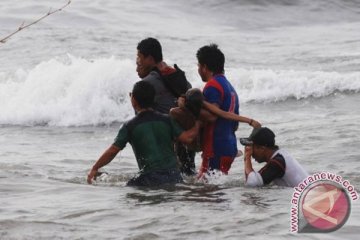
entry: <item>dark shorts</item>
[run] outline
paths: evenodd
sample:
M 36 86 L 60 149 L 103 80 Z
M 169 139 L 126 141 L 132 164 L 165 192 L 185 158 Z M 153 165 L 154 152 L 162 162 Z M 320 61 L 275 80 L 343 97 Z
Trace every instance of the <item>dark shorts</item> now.
M 171 169 L 169 170 L 161 170 L 148 173 L 141 174 L 138 176 L 133 178 L 127 182 L 127 186 L 147 186 L 151 187 L 169 184 L 174 184 L 183 182 L 180 172 L 178 169 Z
M 180 164 L 180 172 L 184 174 L 189 176 L 194 175 L 196 174 L 195 165 L 195 160 L 194 162 L 195 156 L 195 151 L 191 150 L 185 145 L 181 143 L 177 142 L 176 145 L 176 153 L 178 157 Z

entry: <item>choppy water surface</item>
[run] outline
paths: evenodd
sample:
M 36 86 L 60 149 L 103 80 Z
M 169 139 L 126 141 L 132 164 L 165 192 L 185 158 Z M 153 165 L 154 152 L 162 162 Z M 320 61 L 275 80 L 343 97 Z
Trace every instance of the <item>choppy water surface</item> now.
M 112 142 L 121 124 L 134 115 L 127 94 L 138 79 L 135 69 L 136 44 L 143 38 L 150 36 L 158 37 L 163 45 L 165 61 L 179 64 L 195 87 L 204 86 L 197 74 L 195 53 L 199 47 L 212 42 L 218 43 L 226 56 L 226 74 L 237 90 L 241 101 L 241 113 L 257 119 L 276 132 L 278 144 L 289 151 L 311 173 L 322 171 L 334 172 L 349 180 L 355 187 L 359 186 L 360 111 L 358 106 L 360 85 L 359 23 L 360 5 L 357 1 L 197 1 L 97 1 L 77 0 L 61 12 L 13 36 L 7 43 L 0 46 L 0 239 L 240 239 L 256 239 L 264 235 L 271 239 L 297 238 L 302 239 L 355 239 L 359 228 L 359 202 L 353 202 L 350 218 L 343 228 L 331 234 L 290 234 L 290 198 L 294 190 L 272 186 L 256 189 L 244 188 L 243 160 L 238 157 L 228 176 L 216 176 L 203 183 L 187 177 L 185 183 L 169 189 L 140 189 L 125 187 L 125 182 L 136 174 L 138 168 L 129 145 L 105 170 L 108 174 L 101 177 L 94 186 L 87 185 L 85 176 L 94 162 Z M 3 0 L 0 9 L 0 38 L 15 30 L 23 20 L 30 22 L 53 8 L 63 5 L 67 1 L 17 1 Z M 248 136 L 251 129 L 244 123 L 237 132 L 238 137 Z M 200 165 L 200 154 L 195 164 Z M 262 166 L 253 164 L 258 169 Z

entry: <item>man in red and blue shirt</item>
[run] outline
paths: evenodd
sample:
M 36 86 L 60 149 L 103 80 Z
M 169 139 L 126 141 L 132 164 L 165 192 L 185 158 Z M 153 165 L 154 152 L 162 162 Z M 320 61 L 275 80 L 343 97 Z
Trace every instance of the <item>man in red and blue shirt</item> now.
M 202 165 L 200 169 L 199 177 L 210 170 L 216 169 L 226 174 L 227 174 L 237 153 L 237 143 L 235 133 L 238 126 L 238 122 L 229 120 L 215 116 L 209 113 L 203 113 L 201 117 L 207 120 L 204 126 L 202 140 L 203 140 L 202 151 Z M 204 99 L 208 102 L 215 105 L 224 111 L 231 112 L 239 114 L 239 101 L 236 91 L 224 75 L 224 69 L 225 57 L 217 45 L 212 44 L 201 48 L 197 51 L 198 67 L 198 72 L 201 77 L 203 82 L 206 82 L 205 86 L 203 90 Z

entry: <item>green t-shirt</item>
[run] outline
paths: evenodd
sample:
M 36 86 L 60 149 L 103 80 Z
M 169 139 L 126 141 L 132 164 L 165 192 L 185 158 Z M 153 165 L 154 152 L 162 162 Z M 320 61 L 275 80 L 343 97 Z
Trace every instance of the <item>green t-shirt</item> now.
M 183 131 L 178 124 L 167 115 L 165 115 L 152 111 L 144 111 L 135 116 L 134 118 L 127 122 L 121 127 L 113 145 L 117 146 L 121 149 L 125 148 L 127 141 L 131 144 L 141 173 L 146 173 L 157 170 L 163 170 L 175 168 L 177 167 L 176 162 L 176 155 L 174 151 L 174 141 Z

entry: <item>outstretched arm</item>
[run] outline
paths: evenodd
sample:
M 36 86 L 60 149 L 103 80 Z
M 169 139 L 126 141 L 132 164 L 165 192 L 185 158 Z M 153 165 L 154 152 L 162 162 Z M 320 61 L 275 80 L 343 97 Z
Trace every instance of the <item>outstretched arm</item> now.
M 93 166 L 90 172 L 88 174 L 87 181 L 90 185 L 92 182 L 92 178 L 93 180 L 96 175 L 98 170 L 99 169 L 104 166 L 111 162 L 119 152 L 120 150 L 120 148 L 114 145 L 111 145 L 101 156 Z
M 201 108 L 200 112 L 199 119 L 204 122 L 215 122 L 217 120 L 218 116 L 207 109 L 203 108 Z M 209 104 L 215 106 L 213 107 L 217 107 L 217 105 L 215 105 L 208 103 Z
M 203 101 L 203 105 L 207 110 L 216 115 L 226 119 L 235 121 L 247 123 L 251 126 L 255 128 L 260 128 L 261 126 L 261 124 L 257 121 L 253 119 L 230 112 L 227 112 L 222 110 L 218 107 L 206 101 Z

